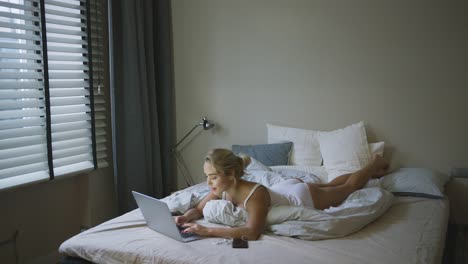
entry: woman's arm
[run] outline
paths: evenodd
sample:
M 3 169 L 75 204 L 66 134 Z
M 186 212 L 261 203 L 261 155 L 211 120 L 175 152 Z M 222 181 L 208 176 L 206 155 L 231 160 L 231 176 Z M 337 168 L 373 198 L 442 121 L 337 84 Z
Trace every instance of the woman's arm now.
M 218 197 L 211 192 L 196 206 L 197 207 L 192 208 L 187 211 L 182 215 L 175 218 L 176 223 L 180 225 L 190 221 L 198 219 L 202 217 L 203 215 L 203 209 L 207 202 L 211 200 L 219 199 L 219 197 Z
M 184 232 L 193 232 L 203 236 L 227 237 L 238 238 L 249 240 L 257 240 L 261 233 L 263 232 L 270 203 L 270 198 L 267 190 L 263 187 L 259 187 L 250 198 L 247 204 L 248 219 L 246 225 L 240 227 L 228 228 L 212 228 L 192 223 L 187 223 L 183 226 L 188 228 Z

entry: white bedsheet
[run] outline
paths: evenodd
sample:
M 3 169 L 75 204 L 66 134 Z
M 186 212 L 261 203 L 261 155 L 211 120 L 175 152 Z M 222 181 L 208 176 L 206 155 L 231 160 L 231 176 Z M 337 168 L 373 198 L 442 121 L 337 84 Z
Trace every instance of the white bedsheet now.
M 381 217 L 358 232 L 348 236 L 334 239 L 310 241 L 270 234 L 263 235 L 259 241 L 249 241 L 249 249 L 234 249 L 228 244 L 217 244 L 223 240 L 219 238 L 208 238 L 188 243 L 181 243 L 151 230 L 147 228 L 139 210 L 135 210 L 79 234 L 63 243 L 59 250 L 62 254 L 80 257 L 96 263 L 171 263 L 175 264 L 190 263 L 269 263 L 379 263 L 440 263 L 441 261 L 448 218 L 448 201 L 444 199 L 432 199 L 413 197 L 395 197 L 392 207 Z

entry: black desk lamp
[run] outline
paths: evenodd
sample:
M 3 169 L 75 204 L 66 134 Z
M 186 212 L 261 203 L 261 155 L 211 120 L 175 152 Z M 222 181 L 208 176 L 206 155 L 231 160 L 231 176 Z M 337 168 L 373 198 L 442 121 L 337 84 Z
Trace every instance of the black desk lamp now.
M 201 122 L 197 123 L 186 135 L 173 146 L 172 151 L 175 156 L 177 164 L 188 186 L 191 186 L 195 184 L 194 180 L 191 176 L 189 171 L 186 166 L 180 154 L 177 150 L 177 148 L 194 130 L 198 127 L 202 127 L 204 131 L 205 130 L 209 130 L 215 126 L 215 124 L 211 122 L 205 117 L 203 117 Z

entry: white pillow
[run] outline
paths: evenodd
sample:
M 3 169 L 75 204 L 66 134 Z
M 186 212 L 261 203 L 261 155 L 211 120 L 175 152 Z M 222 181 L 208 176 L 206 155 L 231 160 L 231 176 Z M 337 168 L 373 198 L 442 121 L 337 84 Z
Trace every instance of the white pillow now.
M 444 195 L 444 187 L 450 177 L 448 175 L 442 174 L 430 169 L 424 168 L 401 168 L 386 175 L 380 179 L 383 188 L 397 195 L 406 196 L 415 196 L 431 198 L 442 198 Z
M 338 176 L 349 173 L 355 172 L 365 166 L 371 159 L 364 123 L 360 122 L 337 130 L 326 132 L 318 132 L 318 140 L 323 161 L 328 173 L 328 181 L 332 180 Z
M 370 153 L 371 155 L 371 159 L 374 155 L 378 155 L 383 157 L 384 150 L 384 146 L 385 142 L 381 141 L 383 142 L 370 143 L 368 144 Z
M 322 157 L 320 153 L 319 144 L 317 138 L 318 131 L 287 127 L 283 127 L 269 124 L 267 124 L 268 138 L 268 143 L 293 142 L 291 153 L 289 160 L 289 165 L 319 166 L 322 164 Z
M 269 167 L 265 165 L 259 161 L 252 157 L 250 157 L 250 164 L 244 169 L 247 171 L 270 171 L 273 170 Z

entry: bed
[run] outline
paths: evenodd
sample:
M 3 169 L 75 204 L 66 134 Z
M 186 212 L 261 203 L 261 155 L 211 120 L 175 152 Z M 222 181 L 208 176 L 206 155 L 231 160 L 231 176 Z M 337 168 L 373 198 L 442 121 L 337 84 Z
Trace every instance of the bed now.
M 390 207 L 374 221 L 367 224 L 358 231 L 345 236 L 326 239 L 308 240 L 278 235 L 268 231 L 257 241 L 250 241 L 248 249 L 232 249 L 229 239 L 208 238 L 188 243 L 181 243 L 151 230 L 147 227 L 139 209 L 130 212 L 94 227 L 64 242 L 59 249 L 64 256 L 77 257 L 95 263 L 441 263 L 448 220 L 448 200 L 444 197 L 439 199 L 411 196 L 393 196 Z M 318 175 L 321 168 L 308 168 L 308 172 L 313 171 Z M 209 225 L 218 225 L 203 220 L 199 222 Z
M 427 168 L 400 168 L 380 179 L 370 181 L 366 187 L 350 195 L 342 205 L 324 210 L 306 210 L 295 208 L 271 208 L 267 218 L 267 228 L 258 241 L 249 241 L 249 249 L 232 248 L 230 238 L 207 238 L 187 243 L 181 243 L 156 232 L 147 227 L 139 208 L 90 229 L 67 240 L 59 248 L 60 253 L 73 263 L 78 259 L 98 263 L 168 263 L 177 264 L 200 263 L 401 263 L 442 263 L 449 212 L 449 203 L 444 193 L 444 186 L 449 177 Z M 383 143 L 368 144 L 363 124 L 359 123 L 316 140 L 316 131 L 268 125 L 268 145 L 233 146 L 233 150 L 255 157 L 247 169 L 247 180 L 259 182 L 267 187 L 289 177 L 300 178 L 304 181 L 329 182 L 331 174 L 340 175 L 344 169 L 338 162 L 333 163 L 333 158 L 345 160 L 351 172 L 360 163 L 360 158 L 383 151 Z M 204 182 L 175 193 L 163 199 L 173 212 L 183 212 L 201 200 L 208 189 Z M 197 221 L 204 224 L 228 227 L 237 224 L 221 222 L 216 218 L 220 213 L 204 213 L 205 218 Z M 242 218 L 234 208 L 225 219 L 237 220 Z M 339 147 L 332 145 L 340 141 Z

